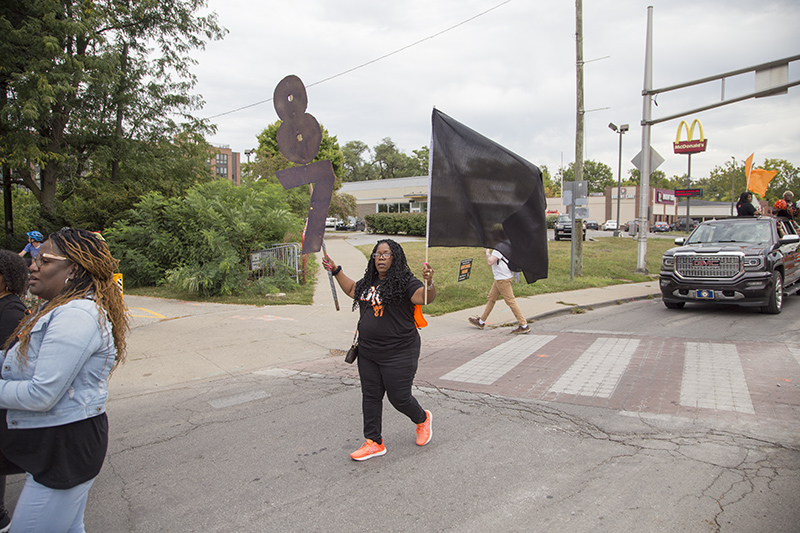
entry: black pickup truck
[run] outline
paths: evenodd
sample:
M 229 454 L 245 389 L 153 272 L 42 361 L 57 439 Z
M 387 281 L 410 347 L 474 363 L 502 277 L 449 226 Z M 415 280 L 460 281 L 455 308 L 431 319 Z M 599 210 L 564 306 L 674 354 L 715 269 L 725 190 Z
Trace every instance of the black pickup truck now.
M 763 313 L 776 314 L 781 312 L 784 294 L 788 288 L 800 285 L 800 237 L 797 225 L 791 220 L 764 216 L 755 218 L 746 217 L 707 221 L 697 226 L 688 238 L 679 238 L 674 241 L 678 247 L 670 249 L 663 255 L 660 276 L 660 288 L 664 305 L 671 309 L 680 309 L 688 302 L 726 303 L 760 308 Z

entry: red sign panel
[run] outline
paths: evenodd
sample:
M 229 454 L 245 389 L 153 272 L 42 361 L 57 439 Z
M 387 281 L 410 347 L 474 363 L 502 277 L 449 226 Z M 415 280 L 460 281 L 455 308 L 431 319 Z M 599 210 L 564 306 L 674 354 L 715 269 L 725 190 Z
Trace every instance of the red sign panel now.
M 676 189 L 674 192 L 675 197 L 702 197 L 703 193 L 703 189 Z
M 681 141 L 673 143 L 674 149 L 674 153 L 679 154 L 687 154 L 703 152 L 706 150 L 707 143 L 707 139 L 700 140 L 693 140 Z

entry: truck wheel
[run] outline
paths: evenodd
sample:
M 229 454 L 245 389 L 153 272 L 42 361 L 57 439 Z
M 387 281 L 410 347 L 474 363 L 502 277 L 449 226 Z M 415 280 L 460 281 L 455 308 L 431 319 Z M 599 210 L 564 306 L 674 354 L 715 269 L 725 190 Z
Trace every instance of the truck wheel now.
M 663 301 L 664 305 L 669 309 L 681 309 L 685 306 L 685 302 L 673 302 Z
M 771 284 L 771 289 L 769 297 L 768 304 L 761 308 L 762 313 L 769 314 L 778 314 L 782 311 L 783 295 L 783 282 L 782 275 L 778 272 L 774 272 Z

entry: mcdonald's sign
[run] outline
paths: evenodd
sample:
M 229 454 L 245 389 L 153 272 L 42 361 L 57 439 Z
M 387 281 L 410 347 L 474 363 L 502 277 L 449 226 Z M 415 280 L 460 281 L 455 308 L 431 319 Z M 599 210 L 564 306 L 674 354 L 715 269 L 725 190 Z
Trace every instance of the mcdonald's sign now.
M 704 136 L 702 125 L 698 119 L 694 119 L 690 127 L 686 121 L 681 121 L 678 128 L 675 142 L 674 143 L 674 153 L 679 154 L 689 154 L 702 152 L 706 150 L 707 140 Z M 693 136 L 695 125 L 699 128 L 699 139 L 695 140 Z M 680 140 L 682 128 L 686 130 L 687 140 L 683 141 Z

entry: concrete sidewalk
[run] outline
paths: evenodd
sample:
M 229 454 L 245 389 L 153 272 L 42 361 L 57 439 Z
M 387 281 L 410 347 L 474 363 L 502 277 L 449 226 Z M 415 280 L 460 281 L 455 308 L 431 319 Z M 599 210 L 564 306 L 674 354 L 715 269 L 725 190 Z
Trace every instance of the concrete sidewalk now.
M 557 293 L 553 293 L 517 298 L 517 302 L 526 318 L 530 321 L 573 312 L 648 298 L 660 297 L 658 279 L 649 282 L 621 284 L 598 288 L 591 288 Z M 329 256 L 353 279 L 359 279 L 363 274 L 368 259 L 354 246 L 364 244 L 374 244 L 384 236 L 361 233 L 328 233 L 325 241 Z M 469 317 L 481 315 L 484 307 L 482 305 L 436 317 L 428 317 L 429 322 L 433 321 L 437 326 L 446 328 L 445 334 L 451 334 L 454 328 L 462 329 Z M 510 310 L 501 299 L 497 303 L 487 322 L 488 327 L 516 326 L 516 322 Z M 314 299 L 314 306 L 333 306 L 331 291 L 326 274 L 322 273 L 315 290 Z M 351 300 L 342 294 L 337 283 L 337 288 L 341 307 L 349 309 Z M 400 243 L 420 239 L 394 236 L 393 239 Z M 317 255 L 317 262 L 321 264 L 322 253 Z

